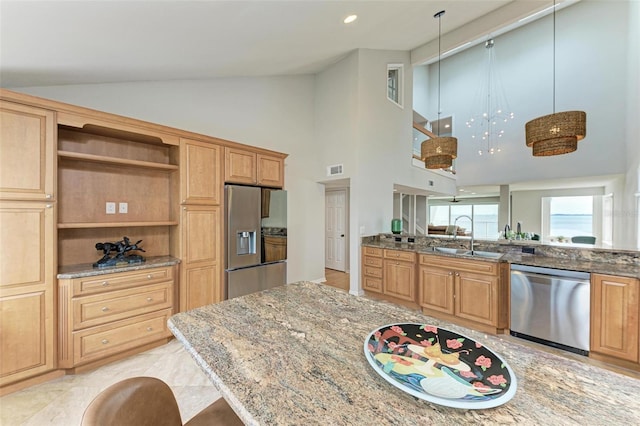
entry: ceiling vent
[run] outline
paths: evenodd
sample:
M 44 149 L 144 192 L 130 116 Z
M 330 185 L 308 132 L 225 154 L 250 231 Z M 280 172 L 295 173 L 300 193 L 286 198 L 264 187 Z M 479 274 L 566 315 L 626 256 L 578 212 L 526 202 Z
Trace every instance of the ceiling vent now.
M 335 165 L 329 166 L 327 168 L 327 176 L 333 176 L 342 175 L 343 173 L 343 164 L 337 164 L 339 165 Z

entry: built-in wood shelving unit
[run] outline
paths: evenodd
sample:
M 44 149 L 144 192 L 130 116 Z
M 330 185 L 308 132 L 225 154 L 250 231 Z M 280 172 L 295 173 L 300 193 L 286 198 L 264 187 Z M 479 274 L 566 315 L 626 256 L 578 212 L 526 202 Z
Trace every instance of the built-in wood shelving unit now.
M 140 168 L 145 168 L 170 171 L 174 171 L 179 169 L 179 165 L 143 161 L 112 157 L 67 151 L 62 151 L 58 150 L 58 157 L 67 159 L 106 164 L 135 167 Z

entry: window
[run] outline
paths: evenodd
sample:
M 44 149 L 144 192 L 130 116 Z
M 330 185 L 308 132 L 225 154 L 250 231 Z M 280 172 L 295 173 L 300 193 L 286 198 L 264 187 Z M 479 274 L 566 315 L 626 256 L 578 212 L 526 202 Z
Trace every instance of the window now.
M 594 196 L 566 196 L 564 197 L 547 197 L 543 198 L 543 205 L 548 203 L 548 211 L 547 217 L 543 222 L 548 224 L 548 239 L 553 241 L 559 239 L 563 241 L 574 236 L 594 236 L 594 213 L 593 209 L 594 201 Z
M 464 203 L 437 204 L 429 206 L 429 224 L 437 226 L 453 225 L 458 217 L 465 215 L 473 218 L 474 238 L 479 239 L 493 240 L 497 239 L 499 235 L 498 223 L 499 203 L 480 203 L 476 202 Z M 471 222 L 466 218 L 459 218 L 457 225 L 466 229 L 466 231 L 471 231 Z
M 387 67 L 387 95 L 388 99 L 396 104 L 401 107 L 403 107 L 402 91 L 403 91 L 403 64 L 388 64 Z

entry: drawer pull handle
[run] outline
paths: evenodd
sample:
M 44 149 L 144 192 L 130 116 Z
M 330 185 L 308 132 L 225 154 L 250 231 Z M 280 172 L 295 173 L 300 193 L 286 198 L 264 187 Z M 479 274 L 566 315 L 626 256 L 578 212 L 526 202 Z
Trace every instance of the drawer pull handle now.
M 147 331 L 151 332 L 152 330 L 153 332 L 153 328 L 151 327 L 147 327 Z
M 109 282 L 107 281 L 103 281 L 102 284 L 102 286 L 108 286 L 109 284 Z
M 154 277 L 150 274 L 148 274 L 147 277 L 147 279 L 151 279 Z
M 149 302 L 153 301 L 153 298 L 149 297 L 145 300 L 147 300 Z
M 101 310 L 104 312 L 110 311 L 109 310 L 109 309 L 106 305 L 104 308 L 103 306 Z
M 109 340 L 105 339 L 104 339 L 100 342 L 103 344 L 108 344 L 109 342 Z

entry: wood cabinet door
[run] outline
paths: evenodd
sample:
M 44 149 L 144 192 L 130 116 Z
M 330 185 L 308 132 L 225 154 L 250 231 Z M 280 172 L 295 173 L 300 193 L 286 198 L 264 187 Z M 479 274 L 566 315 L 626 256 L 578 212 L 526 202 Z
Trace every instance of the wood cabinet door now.
M 55 116 L 52 111 L 40 109 L 4 101 L 0 101 L 0 199 L 29 200 L 53 200 L 55 196 L 56 137 Z
M 472 320 L 481 323 L 495 326 L 497 321 L 497 293 L 498 277 L 462 272 L 455 272 L 455 315 L 461 318 Z
M 4 242 L 0 263 L 0 385 L 6 384 L 53 370 L 56 366 L 55 359 L 54 287 L 55 243 L 55 210 L 53 204 L 22 202 L 0 201 L 0 241 Z
M 180 311 L 185 311 L 221 301 L 223 299 L 219 268 L 215 265 L 196 267 L 185 269 L 180 284 Z
M 45 290 L 43 286 L 34 286 L 20 293 L 15 288 L 10 291 L 4 289 L 0 290 L 0 321 L 1 333 L 0 346 L 0 385 L 4 385 L 50 371 L 55 369 L 53 297 L 52 292 Z
M 279 158 L 261 154 L 257 154 L 257 181 L 258 185 L 271 187 L 282 188 L 284 185 L 284 160 Z
M 195 204 L 216 205 L 220 204 L 221 198 L 221 171 L 222 167 L 221 152 L 221 147 L 208 143 L 185 139 L 181 139 L 180 151 L 181 165 L 181 204 Z
M 632 278 L 592 274 L 591 309 L 591 335 L 590 350 L 599 353 L 634 362 L 639 362 L 639 314 L 640 280 Z
M 383 288 L 383 293 L 404 300 L 415 302 L 415 264 L 411 263 L 389 260 L 385 260 L 383 269 L 384 273 Z
M 418 302 L 421 307 L 438 311 L 449 314 L 454 314 L 454 272 L 446 269 L 427 267 L 419 267 L 419 297 Z
M 219 207 L 191 206 L 182 206 L 182 255 L 180 287 L 179 293 L 180 301 L 180 311 L 186 310 L 216 302 L 221 301 L 223 297 L 221 274 L 222 253 L 221 248 L 221 223 Z
M 187 268 L 199 264 L 212 262 L 216 263 L 220 261 L 221 236 L 220 229 L 221 225 L 220 210 L 218 207 L 195 206 L 182 206 L 182 266 Z
M 225 147 L 225 182 L 233 183 L 256 184 L 257 180 L 256 153 L 240 149 Z

